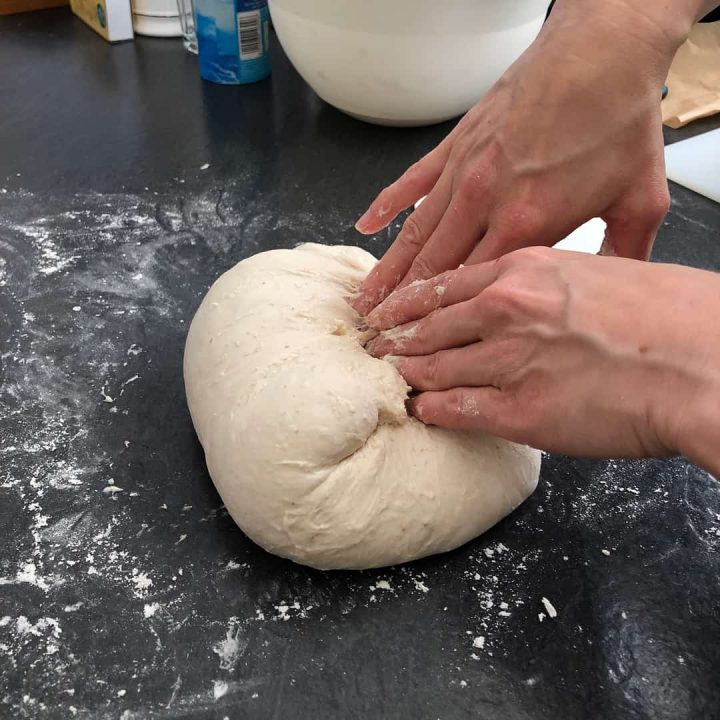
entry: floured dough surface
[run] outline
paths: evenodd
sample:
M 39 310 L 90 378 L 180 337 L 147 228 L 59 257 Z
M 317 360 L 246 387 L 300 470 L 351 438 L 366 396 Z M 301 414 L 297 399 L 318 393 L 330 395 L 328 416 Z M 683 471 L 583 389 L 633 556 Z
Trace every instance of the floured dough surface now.
M 488 529 L 528 497 L 537 484 L 540 452 L 475 432 L 458 431 L 426 426 L 405 413 L 408 386 L 390 363 L 370 357 L 362 347 L 357 315 L 346 302 L 376 261 L 361 248 L 306 244 L 292 250 L 272 250 L 244 260 L 218 279 L 204 299 L 192 323 L 186 344 L 184 370 L 188 401 L 196 431 L 203 446 L 210 474 L 231 516 L 249 537 L 270 552 L 322 569 L 379 567 L 453 549 Z

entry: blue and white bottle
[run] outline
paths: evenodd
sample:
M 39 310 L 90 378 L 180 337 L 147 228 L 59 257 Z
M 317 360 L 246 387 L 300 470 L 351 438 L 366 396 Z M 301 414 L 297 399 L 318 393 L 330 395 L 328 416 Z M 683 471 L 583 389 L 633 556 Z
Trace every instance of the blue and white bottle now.
M 200 74 L 204 79 L 223 84 L 238 84 L 251 83 L 267 77 L 270 73 L 269 38 L 269 14 L 266 0 L 196 0 L 195 5 Z

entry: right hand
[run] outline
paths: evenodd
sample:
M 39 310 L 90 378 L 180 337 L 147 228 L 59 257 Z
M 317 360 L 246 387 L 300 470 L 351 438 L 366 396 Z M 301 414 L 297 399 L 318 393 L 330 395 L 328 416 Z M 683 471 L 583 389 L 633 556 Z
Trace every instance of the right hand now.
M 606 247 L 608 254 L 646 260 L 669 203 L 664 164 L 660 109 L 661 85 L 679 39 L 649 19 L 650 11 L 633 11 L 631 2 L 586 3 L 577 1 L 559 3 L 536 41 L 440 144 L 379 195 L 356 225 L 362 233 L 376 233 L 422 196 L 428 197 L 406 220 L 396 240 L 365 281 L 353 307 L 364 316 L 395 289 L 459 266 L 491 260 L 520 247 L 554 244 L 584 222 L 599 215 L 607 222 Z
M 423 422 L 457 428 L 473 428 L 552 452 L 595 457 L 661 456 L 682 452 L 713 472 L 720 470 L 720 333 L 716 318 L 720 312 L 720 276 L 701 270 L 533 247 L 510 253 L 493 262 L 463 267 L 393 293 L 367 317 L 369 325 L 381 332 L 366 347 L 373 356 L 395 355 L 394 364 L 409 385 L 419 392 L 409 403 L 412 413 Z

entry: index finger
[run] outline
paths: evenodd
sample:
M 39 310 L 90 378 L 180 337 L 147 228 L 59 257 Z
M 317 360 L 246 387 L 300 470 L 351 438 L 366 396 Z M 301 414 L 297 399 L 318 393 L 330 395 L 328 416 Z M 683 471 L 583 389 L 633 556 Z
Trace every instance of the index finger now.
M 379 330 L 386 330 L 424 317 L 439 308 L 445 307 L 468 300 L 477 295 L 496 280 L 499 272 L 497 262 L 492 262 L 470 266 L 463 266 L 455 270 L 445 272 L 429 280 L 414 283 L 394 292 L 367 316 L 367 322 L 370 327 Z
M 358 296 L 351 304 L 360 315 L 366 315 L 391 293 L 406 274 L 418 254 L 444 214 L 450 199 L 450 178 L 444 175 L 426 199 L 405 221 L 400 232 L 385 254 L 370 272 L 360 287 Z
M 449 150 L 446 142 L 441 144 L 435 148 L 409 168 L 403 175 L 379 194 L 356 224 L 356 229 L 363 234 L 373 234 L 387 226 L 399 213 L 408 208 L 420 198 L 430 192 L 440 178 L 446 163 Z

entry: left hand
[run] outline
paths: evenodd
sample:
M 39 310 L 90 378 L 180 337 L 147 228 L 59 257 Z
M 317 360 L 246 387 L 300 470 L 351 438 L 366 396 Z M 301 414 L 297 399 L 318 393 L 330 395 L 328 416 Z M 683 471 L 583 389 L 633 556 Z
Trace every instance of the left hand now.
M 352 306 L 364 316 L 393 290 L 460 266 L 488 261 L 521 247 L 553 245 L 592 217 L 601 217 L 607 224 L 605 243 L 608 254 L 646 260 L 669 203 L 664 167 L 659 93 L 673 55 L 692 23 L 664 7 L 640 0 L 598 3 L 591 0 L 566 0 L 558 2 L 537 39 L 467 114 L 444 141 L 382 192 L 355 226 L 361 233 L 374 233 L 386 226 L 397 214 L 427 194 L 425 201 L 407 217 L 399 234 L 363 284 Z
M 684 453 L 706 467 L 720 468 L 720 327 L 720 275 L 674 265 L 663 265 L 542 248 L 521 249 L 491 262 L 461 268 L 396 291 L 368 316 L 368 324 L 382 332 L 367 346 L 373 356 L 395 355 L 398 371 L 418 393 L 410 402 L 410 411 L 423 422 L 457 428 L 473 428 L 546 450 L 582 456 L 625 457 L 656 456 Z

